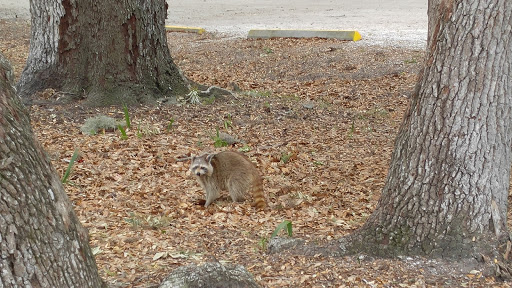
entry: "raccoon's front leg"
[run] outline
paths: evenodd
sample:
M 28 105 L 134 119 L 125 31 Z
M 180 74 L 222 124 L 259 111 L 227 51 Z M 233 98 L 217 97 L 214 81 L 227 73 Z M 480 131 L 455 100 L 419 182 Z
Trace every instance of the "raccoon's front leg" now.
M 217 185 L 213 185 L 209 183 L 209 186 L 208 184 L 204 187 L 206 194 L 206 202 L 204 206 L 205 207 L 207 207 L 215 200 L 220 196 L 220 190 L 218 186 Z

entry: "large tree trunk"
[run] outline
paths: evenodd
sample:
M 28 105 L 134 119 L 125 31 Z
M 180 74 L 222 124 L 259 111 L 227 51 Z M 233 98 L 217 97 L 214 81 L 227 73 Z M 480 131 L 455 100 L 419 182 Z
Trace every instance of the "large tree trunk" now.
M 19 94 L 23 97 L 30 97 L 34 92 L 50 88 L 62 91 L 76 98 L 86 98 L 91 105 L 129 104 L 139 102 L 152 102 L 159 97 L 173 97 L 187 92 L 183 77 L 171 58 L 166 39 L 165 22 L 167 7 L 165 0 L 135 0 L 113 1 L 87 0 L 82 1 L 72 0 L 30 0 L 32 31 L 29 58 L 18 85 Z
M 437 24 L 432 26 L 431 38 L 425 66 L 396 140 L 387 181 L 375 211 L 362 228 L 349 237 L 339 241 L 343 250 L 362 251 L 372 254 L 388 256 L 409 254 L 443 257 L 471 257 L 480 252 L 486 254 L 496 248 L 501 237 L 508 237 L 506 222 L 511 161 L 512 89 L 512 41 L 512 6 L 508 0 L 471 0 L 459 1 L 443 0 L 439 2 Z
M 98 274 L 95 262 L 88 243 L 88 233 L 81 225 L 74 212 L 57 175 L 41 146 L 35 140 L 30 125 L 27 111 L 23 107 L 20 98 L 13 93 L 12 72 L 5 58 L 0 53 L 0 272 L 0 287 L 101 287 L 103 283 Z

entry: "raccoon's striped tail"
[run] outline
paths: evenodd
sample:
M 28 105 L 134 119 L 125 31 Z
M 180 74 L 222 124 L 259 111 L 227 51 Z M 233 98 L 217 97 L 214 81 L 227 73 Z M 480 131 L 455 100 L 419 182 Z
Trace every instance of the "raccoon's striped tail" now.
M 263 190 L 263 182 L 261 176 L 260 177 L 256 177 L 253 182 L 252 189 L 252 193 L 254 202 L 253 202 L 252 206 L 256 207 L 258 209 L 263 209 L 267 206 Z

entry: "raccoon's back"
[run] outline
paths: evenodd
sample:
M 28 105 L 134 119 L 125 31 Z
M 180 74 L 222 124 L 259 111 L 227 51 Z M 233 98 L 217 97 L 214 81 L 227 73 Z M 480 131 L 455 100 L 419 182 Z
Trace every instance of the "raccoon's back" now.
M 247 187 L 246 193 L 251 194 L 254 201 L 252 205 L 260 209 L 264 208 L 266 204 L 263 191 L 261 174 L 252 162 L 244 155 L 240 153 L 232 151 L 224 151 L 215 155 L 211 162 L 214 169 L 214 176 L 219 184 L 224 185 L 223 189 L 229 189 L 227 181 L 232 177 L 237 176 L 245 178 Z M 248 194 L 243 196 L 249 196 Z

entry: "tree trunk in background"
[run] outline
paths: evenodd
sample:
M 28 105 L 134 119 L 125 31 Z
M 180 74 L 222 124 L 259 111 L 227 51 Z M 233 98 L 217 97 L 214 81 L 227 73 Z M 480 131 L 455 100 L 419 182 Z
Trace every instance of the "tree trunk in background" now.
M 376 209 L 361 229 L 339 242 L 342 251 L 365 251 L 374 255 L 390 256 L 407 254 L 440 257 L 472 257 L 480 253 L 488 254 L 498 247 L 499 242 L 508 236 L 506 225 L 510 170 L 511 166 L 512 84 L 510 77 L 512 73 L 512 6 L 508 0 L 469 0 L 463 1 L 439 0 L 437 23 L 431 26 L 431 44 L 428 48 L 425 66 L 396 140 L 387 181 Z
M 17 87 L 22 98 L 29 97 L 35 92 L 50 88 L 62 91 L 75 99 L 86 98 L 89 104 L 101 106 L 114 104 L 118 105 L 151 102 L 160 97 L 171 97 L 186 93 L 187 89 L 182 75 L 172 60 L 167 44 L 165 25 L 167 6 L 165 0 L 134 0 L 112 1 L 88 0 L 81 1 L 73 0 L 31 0 L 31 23 L 32 31 L 29 58 Z
M 427 12 L 428 16 L 428 28 L 427 43 L 427 47 L 431 47 L 432 43 L 431 43 L 433 36 L 434 31 L 436 31 L 436 26 L 438 22 L 440 15 L 442 12 L 439 8 L 442 0 L 429 0 L 428 3 L 428 8 Z
M 30 125 L 28 113 L 23 107 L 20 98 L 13 93 L 12 72 L 5 58 L 0 53 L 0 272 L 0 287 L 102 287 L 103 283 L 98 274 L 95 262 L 88 243 L 88 234 L 76 217 L 59 179 L 44 151 L 34 138 Z

